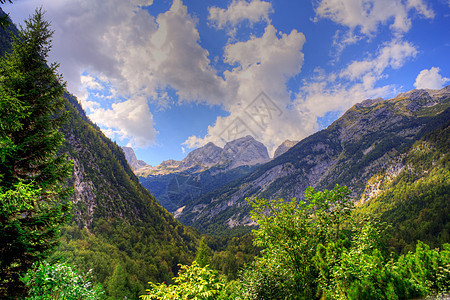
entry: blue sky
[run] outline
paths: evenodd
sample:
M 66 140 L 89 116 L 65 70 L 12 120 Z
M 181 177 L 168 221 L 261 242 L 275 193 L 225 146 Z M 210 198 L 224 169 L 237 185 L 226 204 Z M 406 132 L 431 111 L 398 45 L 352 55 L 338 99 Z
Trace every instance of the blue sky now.
M 229 1 L 177 0 L 23 0 L 1 6 L 18 25 L 39 6 L 43 6 L 55 32 L 50 60 L 59 62 L 70 92 L 77 96 L 90 118 L 100 126 L 105 133 L 119 144 L 132 146 L 139 158 L 155 166 L 163 160 L 184 158 L 189 151 L 211 141 L 222 147 L 229 140 L 250 134 L 267 146 L 270 154 L 286 139 L 299 140 L 327 126 L 354 104 L 368 98 L 389 98 L 415 88 L 440 88 L 450 83 L 450 0 L 336 0 L 289 1 L 235 0 Z

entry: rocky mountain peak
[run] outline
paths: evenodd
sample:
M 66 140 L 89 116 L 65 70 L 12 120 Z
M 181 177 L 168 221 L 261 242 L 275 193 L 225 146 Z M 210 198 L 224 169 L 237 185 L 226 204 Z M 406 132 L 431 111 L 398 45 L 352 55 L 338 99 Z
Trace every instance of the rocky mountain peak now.
M 125 147 L 121 147 L 125 155 L 126 159 L 128 163 L 132 169 L 134 171 L 147 165 L 148 164 L 141 160 L 138 160 L 133 149 L 130 147 L 123 146 Z
M 229 168 L 233 168 L 244 165 L 253 165 L 265 163 L 270 160 L 266 146 L 260 142 L 256 141 L 252 136 L 249 135 L 229 142 L 225 145 L 221 154 L 220 161 L 223 163 L 229 162 L 230 164 Z
M 283 154 L 291 148 L 296 144 L 299 142 L 297 141 L 286 140 L 279 146 L 278 146 L 274 153 L 274 158 L 275 158 Z
M 223 150 L 210 141 L 208 144 L 192 151 L 188 155 L 185 159 L 183 159 L 180 165 L 180 168 L 187 169 L 195 166 L 208 167 L 215 165 L 219 162 L 220 155 Z

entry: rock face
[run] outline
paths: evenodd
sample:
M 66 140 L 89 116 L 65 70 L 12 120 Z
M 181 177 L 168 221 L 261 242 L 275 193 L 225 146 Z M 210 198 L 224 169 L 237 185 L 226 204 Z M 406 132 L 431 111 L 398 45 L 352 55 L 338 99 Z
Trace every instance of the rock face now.
M 219 163 L 221 153 L 222 153 L 223 149 L 217 146 L 211 142 L 210 142 L 204 146 L 194 150 L 188 154 L 188 156 L 180 162 L 179 169 L 186 170 L 193 167 L 199 167 L 203 169 L 211 167 Z
M 297 141 L 286 140 L 278 147 L 277 148 L 274 153 L 274 158 L 276 158 L 281 155 L 288 151 L 288 150 L 294 146 L 299 142 Z
M 137 160 L 137 158 L 134 151 L 131 147 L 122 147 L 122 149 L 129 164 L 133 171 L 134 171 L 140 168 L 147 166 L 147 165 L 148 164 L 141 160 Z
M 263 143 L 256 141 L 252 136 L 246 136 L 227 143 L 223 148 L 217 146 L 211 142 L 199 148 L 192 151 L 181 161 L 170 160 L 164 161 L 159 165 L 154 167 L 148 165 L 134 169 L 136 175 L 142 178 L 159 175 L 165 175 L 184 172 L 191 173 L 195 173 L 204 171 L 214 167 L 219 167 L 223 171 L 230 170 L 242 166 L 253 166 L 265 163 L 270 160 L 267 149 Z M 133 163 L 133 157 L 131 157 L 130 167 Z
M 177 215 L 181 213 L 180 208 L 197 198 L 232 181 L 238 180 L 246 175 L 258 165 L 268 162 L 270 160 L 267 149 L 263 144 L 257 141 L 252 136 L 247 136 L 242 138 L 229 142 L 222 148 L 217 146 L 211 142 L 189 153 L 186 158 L 181 161 L 170 160 L 166 161 L 155 167 L 147 166 L 135 170 L 135 174 L 139 177 L 140 182 L 157 198 L 161 205 L 171 212 Z
M 224 147 L 221 153 L 220 158 L 220 164 L 229 164 L 229 169 L 245 165 L 251 166 L 268 162 L 270 159 L 267 149 L 264 144 L 257 141 L 251 136 L 246 136 L 227 143 Z
M 288 151 L 269 162 L 258 167 L 244 178 L 229 184 L 189 202 L 177 218 L 185 224 L 194 226 L 207 233 L 212 227 L 217 232 L 218 228 L 226 229 L 232 226 L 247 224 L 248 208 L 245 198 L 249 197 L 270 198 L 283 198 L 288 199 L 292 197 L 303 198 L 304 191 L 309 186 L 319 189 L 332 189 L 335 184 L 346 185 L 351 192 L 351 196 L 356 202 L 360 199 L 369 179 L 389 165 L 393 157 L 410 147 L 416 141 L 428 133 L 440 127 L 450 120 L 450 86 L 439 90 L 415 90 L 401 94 L 392 99 L 386 100 L 381 99 L 367 100 L 353 106 L 340 118 L 327 128 L 308 137 L 298 143 Z M 373 186 L 373 193 L 376 194 L 376 186 Z

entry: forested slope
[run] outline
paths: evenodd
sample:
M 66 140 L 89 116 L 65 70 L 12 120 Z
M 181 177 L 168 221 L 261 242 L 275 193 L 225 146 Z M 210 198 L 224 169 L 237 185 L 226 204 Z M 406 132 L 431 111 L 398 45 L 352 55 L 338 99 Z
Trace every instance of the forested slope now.
M 382 220 L 391 224 L 393 237 L 390 243 L 399 251 L 406 253 L 413 250 L 418 239 L 434 248 L 450 241 L 450 152 L 450 122 L 443 127 L 429 134 L 412 146 L 409 151 L 394 158 L 386 170 L 374 176 L 369 180 L 357 211 L 357 215 L 377 215 Z
M 73 204 L 73 223 L 64 231 L 61 247 L 55 257 L 64 257 L 67 261 L 84 269 L 93 269 L 94 279 L 104 284 L 109 295 L 134 297 L 142 292 L 148 281 L 169 281 L 177 271 L 178 264 L 192 262 L 199 239 L 199 234 L 175 220 L 138 181 L 128 164 L 121 148 L 105 136 L 96 125 L 89 121 L 75 97 L 67 94 L 66 108 L 71 114 L 62 129 L 66 139 L 61 151 L 65 152 L 74 163 L 74 173 L 70 183 L 74 185 Z M 112 282 L 121 278 L 121 284 Z

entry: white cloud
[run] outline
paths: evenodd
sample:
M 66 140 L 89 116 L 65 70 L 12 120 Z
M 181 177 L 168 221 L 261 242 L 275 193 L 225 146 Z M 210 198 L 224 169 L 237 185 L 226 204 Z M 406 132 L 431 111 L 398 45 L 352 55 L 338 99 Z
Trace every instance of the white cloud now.
M 342 46 L 353 43 L 362 38 L 359 35 L 371 37 L 376 34 L 380 25 L 385 25 L 389 24 L 392 31 L 398 38 L 411 29 L 411 19 L 409 16 L 409 12 L 414 9 L 416 13 L 421 15 L 426 18 L 434 18 L 434 12 L 421 0 L 410 0 L 406 1 L 398 0 L 320 0 L 315 8 L 316 16 L 316 21 L 320 18 L 330 19 L 336 23 L 348 28 L 348 32 L 338 34 L 337 42 Z
M 101 90 L 102 88 L 102 86 L 93 76 L 89 75 L 82 75 L 81 77 L 80 75 L 81 83 L 81 84 L 86 86 L 86 88 L 93 90 Z
M 104 133 L 112 138 L 124 139 L 128 139 L 130 144 L 139 147 L 144 147 L 152 144 L 157 133 L 154 127 L 153 116 L 148 107 L 146 99 L 142 97 L 138 97 L 121 102 L 112 104 L 112 109 L 97 108 L 90 116 L 95 121 L 105 127 Z
M 441 69 L 437 67 L 433 67 L 430 69 L 425 69 L 421 71 L 417 77 L 415 82 L 414 85 L 417 89 L 440 89 L 448 82 L 450 82 L 450 78 L 443 77 L 440 73 Z
M 404 64 L 406 60 L 417 55 L 418 51 L 416 49 L 410 42 L 394 40 L 384 45 L 380 50 L 376 58 L 362 61 L 354 61 L 340 73 L 340 77 L 346 77 L 351 80 L 362 79 L 367 81 L 369 76 L 374 79 L 379 79 L 385 69 L 389 67 L 396 69 L 400 68 Z
M 269 15 L 272 11 L 272 6 L 270 2 L 258 0 L 252 0 L 249 2 L 245 0 L 233 0 L 233 2 L 225 9 L 217 7 L 209 7 L 209 14 L 208 18 L 215 27 L 220 29 L 224 29 L 226 28 L 231 29 L 236 26 L 241 22 L 248 21 L 250 25 L 263 21 L 270 23 Z
M 389 25 L 397 34 L 391 42 L 383 44 L 377 53 L 363 60 L 351 62 L 342 70 L 328 74 L 319 68 L 316 79 L 307 81 L 293 104 L 286 85 L 289 79 L 300 73 L 304 60 L 302 49 L 306 39 L 303 33 L 293 30 L 289 34 L 280 32 L 272 25 L 269 16 L 273 9 L 269 2 L 257 0 L 248 1 L 234 0 L 226 10 L 212 6 L 209 10 L 209 22 L 220 29 L 231 30 L 243 22 L 250 25 L 262 22 L 266 26 L 262 36 L 252 36 L 246 41 L 231 41 L 225 46 L 223 62 L 231 67 L 220 77 L 211 65 L 208 51 L 201 47 L 196 19 L 190 15 L 181 0 L 175 0 L 169 10 L 155 17 L 139 7 L 152 2 L 111 0 L 42 0 L 55 31 L 53 58 L 61 63 L 61 68 L 72 92 L 78 95 L 84 107 L 89 109 L 91 119 L 99 124 L 110 137 L 129 139 L 134 146 L 152 145 L 157 134 L 147 100 L 154 101 L 162 107 L 169 107 L 175 101 L 169 97 L 167 86 L 173 87 L 181 100 L 221 106 L 230 116 L 217 118 L 204 137 L 190 136 L 184 144 L 189 147 L 201 146 L 210 141 L 220 145 L 229 140 L 234 133 L 242 135 L 252 134 L 272 151 L 286 139 L 297 140 L 317 131 L 317 119 L 330 111 L 341 111 L 364 99 L 382 96 L 395 92 L 395 86 L 375 86 L 388 68 L 400 68 L 408 59 L 417 55 L 416 47 L 398 37 L 410 29 L 411 23 L 409 13 L 413 9 L 426 18 L 433 18 L 433 12 L 420 0 L 403 1 L 399 0 L 321 0 L 316 8 L 317 18 L 327 18 L 349 29 L 336 37 L 345 37 L 347 44 L 375 35 L 380 25 Z M 261 103 L 252 106 L 253 100 L 263 91 L 270 97 L 269 110 Z M 102 99 L 102 106 L 87 95 L 88 90 L 109 91 Z M 26 5 L 39 6 L 39 1 L 22 0 L 11 6 L 19 11 Z
M 238 66 L 225 76 L 229 85 L 236 81 L 237 89 L 237 98 L 242 100 L 242 106 L 235 103 L 229 107 L 230 116 L 217 118 L 216 123 L 208 128 L 208 134 L 204 138 L 192 136 L 184 143 L 190 147 L 203 145 L 210 141 L 220 145 L 231 139 L 250 134 L 265 144 L 271 154 L 285 139 L 298 140 L 308 136 L 318 129 L 317 119 L 326 115 L 327 112 L 334 111 L 342 112 L 364 99 L 391 96 L 398 92 L 395 86 L 391 85 L 376 87 L 377 82 L 384 77 L 387 68 L 396 69 L 404 65 L 407 60 L 417 56 L 417 49 L 408 42 L 395 39 L 383 45 L 378 52 L 360 61 L 354 61 L 338 72 L 328 74 L 322 69 L 316 68 L 316 76 L 302 86 L 294 103 L 290 103 L 285 85 L 288 78 L 300 72 L 303 56 L 300 51 L 304 41 L 301 33 L 293 32 L 289 35 L 285 35 L 280 39 L 276 38 L 275 29 L 269 24 L 263 37 L 250 39 L 246 42 L 239 42 L 228 46 L 226 52 L 227 61 Z M 254 120 L 255 114 L 247 114 L 246 106 L 250 101 L 243 101 L 247 99 L 253 100 L 257 90 L 264 90 L 274 103 L 269 102 L 270 113 L 260 104 L 260 112 L 265 113 L 265 126 L 257 126 Z M 232 135 L 239 132 L 239 136 Z

